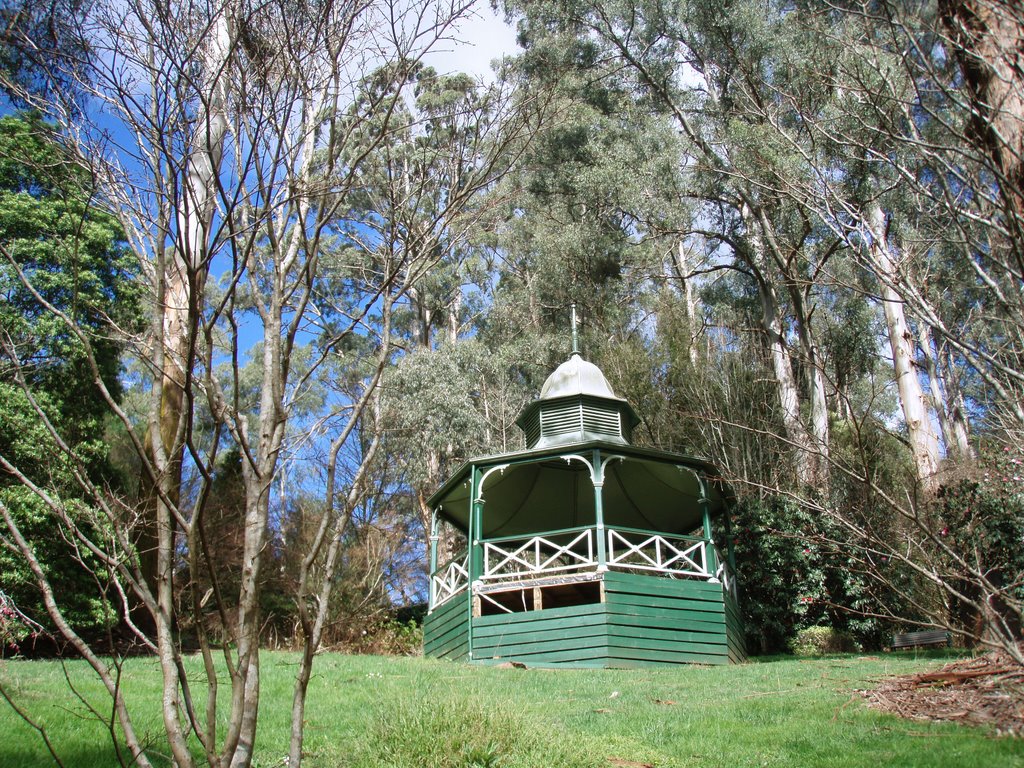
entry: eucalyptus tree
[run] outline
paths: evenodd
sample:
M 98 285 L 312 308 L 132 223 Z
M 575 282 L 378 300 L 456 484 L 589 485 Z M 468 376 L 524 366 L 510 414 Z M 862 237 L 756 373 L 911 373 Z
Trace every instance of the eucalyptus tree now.
M 627 84 L 602 60 L 596 48 L 570 32 L 553 33 L 524 26 L 521 37 L 526 49 L 515 63 L 525 94 L 544 93 L 550 96 L 547 113 L 538 121 L 531 149 L 503 183 L 504 205 L 496 231 L 496 278 L 491 305 L 480 330 L 481 338 L 518 361 L 518 374 L 526 388 L 535 391 L 554 365 L 569 352 L 568 307 L 575 303 L 582 321 L 583 353 L 603 366 L 619 391 L 638 395 L 649 378 L 650 358 L 644 353 L 653 325 L 643 301 L 664 271 L 665 248 L 661 238 L 675 226 L 670 222 L 679 206 L 661 191 L 675 178 L 676 139 L 666 119 L 633 102 Z
M 458 386 L 445 376 L 451 372 L 446 353 L 433 354 L 438 348 L 453 349 L 471 323 L 489 279 L 478 235 L 482 223 L 499 203 L 494 187 L 529 143 L 527 112 L 544 106 L 514 97 L 514 81 L 503 76 L 486 86 L 463 74 L 440 74 L 428 66 L 416 65 L 409 70 L 409 100 L 396 109 L 387 138 L 363 163 L 357 190 L 350 202 L 360 219 L 360 231 L 349 234 L 365 251 L 388 249 L 406 261 L 409 287 L 394 315 L 394 333 L 399 357 L 422 358 L 411 364 L 417 369 L 433 360 L 439 364 L 437 381 L 427 386 L 447 388 Z M 408 414 L 422 409 L 390 396 L 388 424 L 396 419 L 407 427 L 389 430 L 387 450 L 416 457 L 424 472 L 414 470 L 410 478 L 418 516 L 424 531 L 429 531 L 430 512 L 425 499 L 439 485 L 450 462 L 464 453 L 455 447 L 471 436 L 448 428 L 424 437 L 424 426 L 432 420 L 409 424 Z M 386 78 L 382 83 L 368 83 L 368 95 L 379 87 L 394 87 Z
M 531 3 L 519 7 L 530 29 L 565 29 L 620 69 L 630 84 L 628 90 L 640 106 L 669 114 L 683 140 L 675 162 L 686 171 L 689 184 L 681 193 L 695 200 L 692 222 L 679 233 L 682 238 L 707 240 L 719 268 L 723 256 L 757 285 L 762 312 L 758 322 L 770 359 L 785 438 L 793 447 L 801 481 L 814 485 L 825 480 L 823 459 L 828 453 L 828 390 L 812 323 L 814 270 L 820 267 L 807 257 L 814 233 L 797 205 L 773 191 L 772 177 L 787 160 L 758 111 L 774 99 L 772 78 L 782 76 L 769 54 L 789 44 L 783 29 L 756 3 L 736 3 L 724 9 L 697 2 L 666 9 L 659 3 L 606 3 L 570 7 Z M 801 387 L 800 372 L 807 378 Z
M 127 434 L 142 467 L 143 494 L 138 504 L 81 474 L 75 478 L 98 512 L 108 539 L 95 542 L 48 489 L 24 483 L 100 564 L 113 589 L 116 609 L 138 643 L 157 654 L 163 674 L 162 716 L 169 752 L 178 766 L 194 765 L 197 751 L 208 765 L 245 766 L 252 761 L 259 712 L 260 596 L 283 453 L 311 443 L 289 429 L 293 418 L 319 371 L 334 364 L 361 382 L 358 396 L 335 404 L 314 424 L 334 458 L 365 419 L 374 422 L 378 381 L 395 350 L 391 332 L 393 307 L 427 271 L 431 257 L 398 251 L 387 238 L 363 248 L 355 239 L 361 228 L 347 225 L 362 163 L 387 140 L 417 61 L 467 8 L 425 0 L 351 4 L 152 3 L 95 2 L 78 31 L 95 56 L 71 93 L 58 86 L 75 75 L 60 58 L 48 62 L 56 96 L 37 105 L 62 122 L 68 146 L 92 168 L 102 202 L 118 218 L 138 262 L 150 314 L 147 333 L 132 336 L 107 323 L 145 369 L 149 403 L 138 421 L 119 402 L 98 369 L 95 345 L 74 317 L 52 302 L 39 302 L 85 349 L 92 383 Z M 209 555 L 203 527 L 219 456 L 230 448 L 239 451 L 242 490 L 240 568 L 230 600 L 215 575 L 207 591 L 184 585 L 189 610 L 198 617 L 211 609 L 221 615 L 211 635 L 201 623 L 197 637 L 205 678 L 200 694 L 186 672 L 175 587 L 182 557 L 193 575 Z M 145 740 L 137 731 L 116 672 L 63 621 L 61 598 L 41 571 L 35 572 L 52 620 L 93 667 L 112 699 L 111 733 L 124 739 L 124 761 L 149 766 Z M 314 560 L 330 550 L 331 537 L 364 490 L 358 466 L 342 493 L 328 481 Z M 290 763 L 300 763 L 305 688 L 318 638 L 316 611 L 304 631 L 307 650 L 296 684 Z M 75 447 L 61 440 L 59 425 L 38 415 L 68 461 L 77 460 Z M 33 547 L 8 517 L 9 534 L 30 563 Z M 317 601 L 317 587 L 301 580 L 299 610 Z M 366 79 L 371 73 L 389 83 L 367 98 Z M 226 693 L 217 685 L 220 665 L 229 673 Z M 33 275 L 20 274 L 27 291 L 34 287 Z
M 923 372 L 913 368 L 907 379 L 927 378 L 950 458 L 958 459 L 960 472 L 971 473 L 973 447 L 968 442 L 964 397 L 971 398 L 973 431 L 1013 452 L 1021 430 L 1022 273 L 1020 228 L 1013 169 L 1024 85 L 1005 65 L 1013 50 L 993 41 L 1019 40 L 1019 9 L 999 3 L 856 3 L 836 4 L 824 18 L 809 20 L 819 36 L 841 52 L 825 76 L 835 90 L 828 119 L 814 122 L 818 145 L 834 152 L 835 164 L 823 163 L 813 195 L 820 202 L 822 220 L 855 233 L 863 263 L 877 275 L 885 300 L 901 308 L 910 324 L 906 336 L 915 325 Z M 1013 615 L 1020 612 L 1019 591 L 999 560 L 998 547 L 979 547 L 986 523 L 976 520 L 975 539 L 947 539 L 935 515 L 956 517 L 949 502 L 963 481 L 948 467 L 936 499 L 879 492 L 876 498 L 901 520 L 894 536 L 881 538 L 862 518 L 839 516 L 867 548 L 915 571 L 947 609 L 924 611 L 934 622 L 951 623 L 955 604 L 967 605 L 982 619 L 977 627 L 956 626 L 974 639 L 1003 646 L 1020 661 Z M 988 450 L 979 473 L 997 463 Z M 990 25 L 982 29 L 975 24 L 988 11 Z M 861 480 L 877 492 L 872 477 L 864 475 Z

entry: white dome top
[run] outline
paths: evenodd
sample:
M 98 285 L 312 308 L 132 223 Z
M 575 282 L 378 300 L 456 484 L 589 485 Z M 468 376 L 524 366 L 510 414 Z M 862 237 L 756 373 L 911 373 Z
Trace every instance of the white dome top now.
M 583 359 L 578 353 L 574 353 L 569 360 L 562 364 L 548 377 L 541 390 L 540 399 L 545 400 L 577 395 L 586 395 L 603 398 L 620 399 L 614 393 L 601 370 L 595 365 Z

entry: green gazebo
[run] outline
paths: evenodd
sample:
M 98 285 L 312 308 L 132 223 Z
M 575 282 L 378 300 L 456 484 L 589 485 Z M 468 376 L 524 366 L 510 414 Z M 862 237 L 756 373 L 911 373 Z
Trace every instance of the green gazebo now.
M 469 460 L 429 500 L 434 515 L 431 534 L 429 610 L 424 629 L 424 650 L 428 656 L 484 663 L 521 662 L 531 666 L 627 667 L 658 664 L 739 662 L 745 658 L 727 515 L 729 493 L 711 463 L 677 454 L 631 446 L 631 432 L 639 421 L 629 403 L 614 394 L 601 370 L 575 353 L 547 379 L 539 399 L 526 407 L 515 422 L 526 434 L 527 450 Z M 439 541 L 466 543 L 466 548 L 439 559 Z M 728 548 L 724 558 L 711 537 L 720 525 Z M 455 529 L 442 536 L 442 525 Z

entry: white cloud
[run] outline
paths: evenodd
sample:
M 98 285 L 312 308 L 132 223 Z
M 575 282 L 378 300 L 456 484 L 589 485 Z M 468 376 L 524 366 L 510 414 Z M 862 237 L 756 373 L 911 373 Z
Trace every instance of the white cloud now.
M 503 56 L 518 53 L 515 28 L 507 23 L 491 9 L 489 2 L 478 2 L 470 15 L 456 24 L 450 39 L 437 43 L 432 51 L 423 60 L 441 73 L 464 72 L 491 82 L 494 77 L 490 62 Z

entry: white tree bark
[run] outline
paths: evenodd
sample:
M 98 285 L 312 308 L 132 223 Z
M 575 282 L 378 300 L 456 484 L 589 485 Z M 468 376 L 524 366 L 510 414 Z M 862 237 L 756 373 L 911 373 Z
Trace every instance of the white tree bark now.
M 894 371 L 904 418 L 907 427 L 917 478 L 924 488 L 929 489 L 933 486 L 938 469 L 939 453 L 938 441 L 931 421 L 926 399 L 915 362 L 915 343 L 906 319 L 903 300 L 896 289 L 902 278 L 888 243 L 885 218 L 880 206 L 875 204 L 868 212 L 870 259 L 877 269 Z
M 777 394 L 786 436 L 795 451 L 797 472 L 800 482 L 807 485 L 816 485 L 819 480 L 816 467 L 818 455 L 814 442 L 801 417 L 800 395 L 789 348 L 785 336 L 785 323 L 777 288 L 766 268 L 768 258 L 759 222 L 752 216 L 749 208 L 744 205 L 742 213 L 748 225 L 749 264 L 755 275 L 761 307 L 761 323 L 772 364 Z

